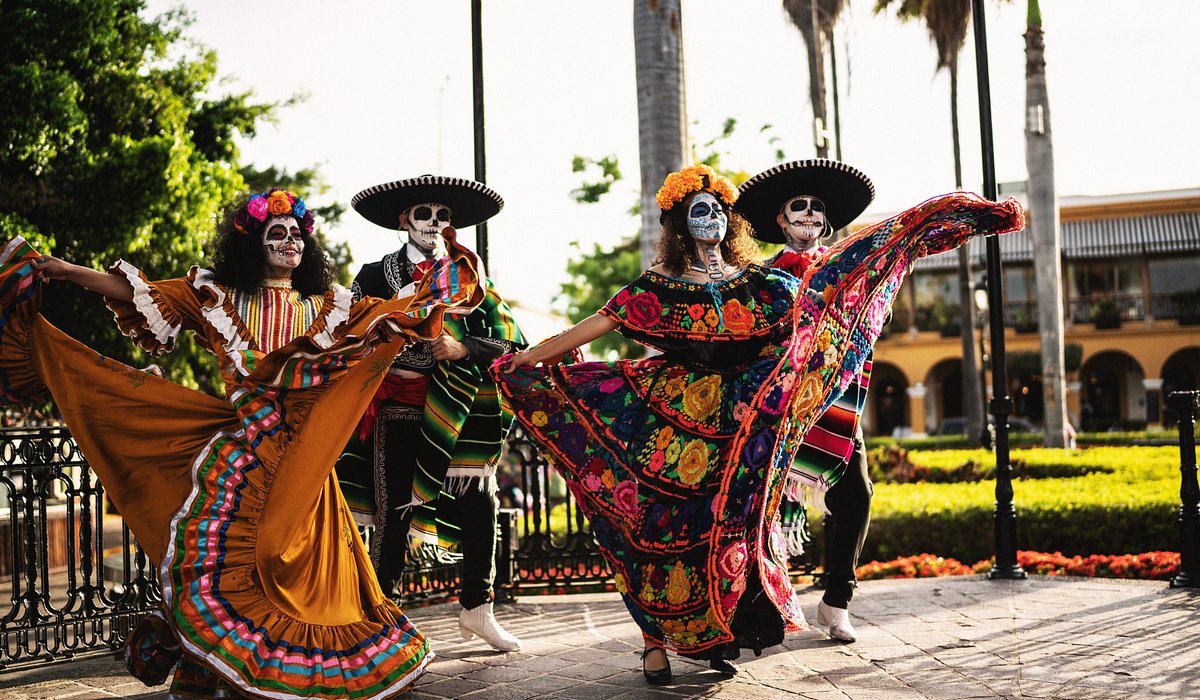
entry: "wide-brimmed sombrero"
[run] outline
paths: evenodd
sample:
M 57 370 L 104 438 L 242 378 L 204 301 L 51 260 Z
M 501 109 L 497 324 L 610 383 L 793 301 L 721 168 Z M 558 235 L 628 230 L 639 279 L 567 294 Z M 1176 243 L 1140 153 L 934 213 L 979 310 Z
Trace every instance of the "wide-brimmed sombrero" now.
M 452 224 L 457 230 L 478 224 L 492 217 L 502 209 L 504 203 L 499 194 L 482 183 L 462 178 L 428 175 L 418 177 L 385 183 L 368 188 L 355 195 L 351 200 L 352 207 L 371 222 L 394 231 L 399 228 L 399 215 L 414 205 L 429 202 L 445 204 L 452 210 Z
M 844 227 L 864 211 L 874 198 L 875 192 L 873 184 L 862 172 L 842 162 L 826 159 L 809 159 L 780 164 L 754 176 L 742 184 L 734 208 L 748 220 L 754 229 L 753 235 L 762 241 L 780 243 L 785 240 L 776 218 L 782 206 L 790 199 L 799 195 L 817 196 L 825 205 L 827 219 L 834 230 Z

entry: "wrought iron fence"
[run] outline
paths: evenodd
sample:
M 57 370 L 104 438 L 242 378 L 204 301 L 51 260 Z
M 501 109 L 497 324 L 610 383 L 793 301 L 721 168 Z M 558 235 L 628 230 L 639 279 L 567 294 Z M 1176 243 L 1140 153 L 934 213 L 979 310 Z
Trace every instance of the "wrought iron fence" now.
M 119 649 L 135 623 L 162 603 L 156 570 L 119 519 L 106 514 L 104 490 L 65 427 L 0 430 L 0 583 L 11 591 L 9 608 L 0 619 L 0 672 L 15 667 Z M 509 436 L 502 479 L 503 500 L 497 561 L 497 597 L 503 600 L 517 594 L 573 592 L 610 586 L 610 574 L 587 522 L 564 482 L 518 426 Z M 460 568 L 456 556 L 427 546 L 411 556 L 400 587 L 406 605 L 440 602 L 458 593 Z M 811 573 L 812 555 L 792 562 L 795 573 Z M 361 532 L 368 541 L 373 534 L 368 527 Z

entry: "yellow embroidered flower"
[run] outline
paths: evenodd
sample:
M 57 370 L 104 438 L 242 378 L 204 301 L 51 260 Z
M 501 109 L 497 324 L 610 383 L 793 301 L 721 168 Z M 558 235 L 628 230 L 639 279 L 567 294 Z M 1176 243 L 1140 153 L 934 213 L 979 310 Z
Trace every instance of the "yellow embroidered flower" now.
M 680 441 L 672 441 L 665 450 L 665 459 L 667 464 L 675 464 L 679 458 L 682 450 Z
M 685 377 L 681 375 L 673 377 L 668 380 L 663 388 L 664 392 L 669 399 L 673 399 L 683 393 L 687 385 Z
M 671 571 L 668 577 L 667 594 L 667 601 L 674 605 L 678 605 L 686 601 L 690 597 L 691 591 L 691 585 L 686 571 L 686 567 L 681 564 L 677 564 Z
M 674 437 L 674 430 L 670 425 L 664 427 L 658 432 L 655 445 L 658 450 L 665 450 L 672 441 Z
M 677 470 L 681 482 L 688 485 L 694 485 L 700 482 L 708 470 L 708 449 L 704 441 L 700 439 L 693 439 L 684 447 Z
M 651 587 L 649 583 L 644 583 L 640 593 L 640 597 L 643 601 L 652 602 L 656 599 L 656 591 Z
M 718 328 L 720 324 L 720 319 L 715 308 L 710 307 L 706 312 L 703 320 L 710 328 Z
M 707 165 L 699 164 L 686 167 L 676 172 L 670 173 L 665 179 L 663 184 L 656 194 L 656 201 L 663 211 L 669 210 L 681 202 L 691 193 L 706 190 L 711 192 L 727 206 L 732 206 L 738 197 L 737 190 L 729 180 Z
M 721 390 L 721 379 L 719 375 L 710 375 L 688 385 L 683 393 L 683 408 L 685 413 L 695 421 L 704 421 L 719 407 Z
M 687 631 L 674 635 L 675 640 L 678 645 L 685 647 L 693 645 L 698 641 L 697 636 L 693 633 Z
M 620 573 L 616 573 L 614 576 L 614 583 L 617 591 L 622 594 L 628 594 L 628 589 L 627 582 L 624 576 Z
M 546 425 L 548 421 L 548 415 L 543 411 L 535 411 L 530 417 L 530 422 L 537 427 L 542 427 Z
M 827 350 L 832 341 L 832 332 L 828 329 L 824 329 L 818 337 L 817 342 L 818 349 L 823 352 Z

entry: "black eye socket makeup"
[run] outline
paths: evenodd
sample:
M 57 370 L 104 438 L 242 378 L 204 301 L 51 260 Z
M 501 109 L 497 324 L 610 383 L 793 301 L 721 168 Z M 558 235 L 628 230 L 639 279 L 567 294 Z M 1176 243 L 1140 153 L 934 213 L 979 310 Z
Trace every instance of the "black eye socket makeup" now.
M 436 215 L 437 220 L 445 222 L 449 222 L 451 219 L 451 211 L 447 208 L 444 207 L 437 210 Z
M 302 233 L 299 228 L 292 228 L 290 231 L 281 225 L 276 225 L 267 230 L 266 237 L 268 241 L 303 241 Z
M 689 217 L 694 218 L 700 218 L 708 216 L 711 214 L 720 214 L 722 211 L 720 204 L 712 204 L 702 201 L 694 204 L 689 212 Z
M 412 211 L 412 218 L 419 221 L 426 220 L 433 218 L 433 213 L 431 208 L 427 206 L 420 206 Z
M 791 203 L 789 207 L 790 211 L 795 213 L 808 211 L 810 207 L 812 212 L 825 212 L 825 205 L 819 199 L 813 198 L 798 198 Z

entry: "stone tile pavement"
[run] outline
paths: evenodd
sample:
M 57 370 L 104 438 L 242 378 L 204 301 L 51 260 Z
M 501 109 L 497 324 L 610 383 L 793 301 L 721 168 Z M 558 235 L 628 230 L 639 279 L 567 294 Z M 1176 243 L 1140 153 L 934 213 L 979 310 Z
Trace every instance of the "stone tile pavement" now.
M 1085 700 L 1129 698 L 1200 698 L 1200 591 L 1170 590 L 1163 583 L 1043 577 L 1020 581 L 988 581 L 981 576 L 862 583 L 851 610 L 861 638 L 850 646 L 831 641 L 817 630 L 791 635 L 784 644 L 756 658 L 743 656 L 738 677 L 726 680 L 702 665 L 672 655 L 676 684 L 659 688 L 648 687 L 640 676 L 640 636 L 616 594 L 520 598 L 516 604 L 497 607 L 499 618 L 525 645 L 521 653 L 501 654 L 459 638 L 456 603 L 412 610 L 408 614 L 430 639 L 438 657 L 410 695 L 415 700 L 467 697 L 475 700 L 542 698 L 620 700 L 694 697 L 745 700 L 792 697 L 813 700 L 875 700 L 999 698 L 1067 698 Z M 103 657 L 0 675 L 0 700 L 67 698 L 78 700 L 119 697 L 163 700 L 166 687 L 146 688 L 126 676 L 118 661 Z M 806 614 L 813 620 L 820 592 L 808 588 L 800 593 Z

